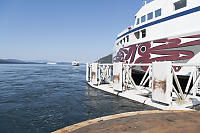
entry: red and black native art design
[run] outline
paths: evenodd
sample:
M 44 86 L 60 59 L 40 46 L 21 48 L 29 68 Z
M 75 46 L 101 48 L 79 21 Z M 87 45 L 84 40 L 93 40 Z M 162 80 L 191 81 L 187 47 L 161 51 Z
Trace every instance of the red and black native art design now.
M 194 55 L 195 53 L 189 47 L 191 46 L 200 45 L 200 35 L 193 35 L 195 36 L 190 36 L 172 39 L 163 39 L 150 42 L 146 42 L 141 44 L 128 46 L 120 49 L 117 54 L 113 59 L 114 62 L 123 62 L 132 64 L 133 63 L 137 64 L 140 63 L 151 63 L 155 61 L 175 61 L 191 59 Z M 187 42 L 181 42 L 181 39 L 185 39 L 189 38 L 194 40 L 193 41 Z M 144 70 L 148 69 L 146 67 L 142 67 L 143 71 Z M 182 68 L 179 67 L 177 70 L 177 68 L 174 70 L 178 71 Z M 179 50 L 183 48 L 187 50 Z M 152 56 L 152 55 L 156 55 L 157 56 Z M 155 46 L 153 45 L 158 44 Z M 137 58 L 136 56 L 137 54 Z

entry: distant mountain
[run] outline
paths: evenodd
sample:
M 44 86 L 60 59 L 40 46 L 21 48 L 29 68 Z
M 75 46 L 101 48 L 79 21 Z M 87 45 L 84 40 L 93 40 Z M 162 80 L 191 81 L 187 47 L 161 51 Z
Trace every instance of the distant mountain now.
M 27 60 L 24 62 L 31 62 L 42 63 L 46 64 L 48 62 L 53 62 L 55 61 L 45 60 Z
M 25 63 L 25 61 L 14 59 L 3 59 L 10 62 L 12 62 Z
M 110 54 L 106 56 L 99 59 L 97 62 L 102 63 L 112 63 L 112 54 Z
M 57 64 L 64 65 L 68 65 L 73 63 L 67 62 L 57 62 Z
M 32 62 L 28 62 L 20 60 L 14 59 L 0 59 L 0 64 L 40 64 L 42 63 Z

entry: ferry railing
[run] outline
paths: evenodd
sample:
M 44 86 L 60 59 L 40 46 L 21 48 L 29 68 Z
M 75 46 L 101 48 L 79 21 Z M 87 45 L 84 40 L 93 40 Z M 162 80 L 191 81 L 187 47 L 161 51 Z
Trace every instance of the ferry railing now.
M 193 94 L 191 95 L 196 96 L 200 91 L 199 92 L 200 85 L 199 87 L 200 83 L 200 64 L 190 64 L 173 63 L 172 66 L 172 74 L 177 86 L 178 90 L 178 92 L 174 86 L 173 85 L 173 89 L 177 95 L 180 99 L 185 100 L 189 94 Z M 174 68 L 178 66 L 179 67 L 183 67 L 188 69 L 186 70 L 190 70 L 187 72 L 191 74 L 188 75 L 184 75 L 188 77 L 187 83 L 185 87 L 186 88 L 181 88 L 180 82 L 177 76 L 178 74 L 179 76 L 179 74 L 175 72 Z M 193 79 L 193 83 L 192 81 Z
M 134 89 L 138 89 L 140 90 L 142 86 L 144 89 L 145 85 L 150 88 L 152 87 L 151 84 L 152 80 L 151 82 L 152 76 L 152 64 L 123 64 L 124 69 L 122 70 L 124 71 L 123 75 L 124 79 L 123 79 L 126 85 L 124 85 L 125 91 L 129 86 L 129 88 Z M 147 72 L 143 71 L 143 75 L 144 73 L 143 78 L 142 76 L 141 80 L 138 85 L 137 83 L 136 85 L 136 81 L 134 81 L 134 74 L 132 74 L 132 71 L 134 67 L 148 67 L 147 71 L 145 71 Z
M 86 66 L 86 81 L 89 82 L 94 83 L 92 84 L 98 85 L 106 83 L 112 83 L 112 70 L 113 64 L 107 64 L 91 63 L 87 63 Z
M 159 70 L 158 70 L 154 68 L 158 68 L 161 69 L 165 74 L 165 69 L 164 71 L 162 67 L 163 66 L 158 63 L 148 64 L 125 64 L 121 63 L 107 64 L 102 64 L 94 63 L 90 64 L 87 64 L 86 80 L 94 85 L 98 86 L 102 84 L 110 84 L 115 91 L 122 92 L 133 89 L 141 91 L 141 90 L 145 90 L 152 94 L 152 99 L 153 99 L 160 102 L 164 102 L 168 104 L 172 101 L 172 97 L 175 95 L 171 96 L 173 92 L 176 96 L 177 101 L 178 100 L 182 100 L 182 101 L 186 100 L 187 96 L 190 95 L 196 96 L 200 92 L 199 88 L 200 78 L 200 64 L 196 64 L 166 63 L 167 66 L 168 64 L 168 71 L 169 72 L 164 75 L 168 78 L 165 80 L 155 79 L 158 78 L 154 75 L 162 75 Z M 187 81 L 183 81 L 186 83 L 185 88 L 181 87 L 180 79 L 179 76 L 179 72 L 176 72 L 175 69 L 177 67 L 182 67 L 181 69 L 188 67 L 188 73 L 190 74 L 185 75 L 188 79 Z M 134 74 L 132 74 L 132 70 L 136 67 L 148 67 L 146 71 L 142 71 L 144 72 L 142 77 L 138 84 L 136 84 Z M 158 91 L 158 89 L 161 88 L 161 94 L 155 91 L 156 87 Z M 167 97 L 167 100 L 162 98 L 162 94 L 164 96 L 163 97 Z M 157 65 L 152 65 L 155 64 Z M 156 98 L 159 97 L 161 98 Z
M 152 65 L 153 64 L 124 64 L 122 63 L 121 71 L 122 77 L 119 82 L 122 82 L 122 88 L 118 90 L 124 91 L 128 89 L 136 89 L 147 84 L 148 84 L 148 87 L 151 87 L 150 81 L 152 73 L 151 69 Z M 87 63 L 86 68 L 86 81 L 91 82 L 96 85 L 99 85 L 107 83 L 108 84 L 113 84 L 115 78 L 120 76 L 113 73 L 113 67 L 115 63 L 113 64 L 108 64 L 90 63 L 92 64 Z M 147 71 L 145 72 L 144 70 L 144 75 L 142 78 L 142 79 L 139 84 L 136 84 L 133 78 L 132 71 L 133 67 L 144 67 L 144 66 L 148 67 Z M 118 70 L 118 67 L 115 67 L 115 69 L 117 68 Z M 149 84 L 147 83 L 149 80 Z M 120 72 L 120 69 L 119 70 Z
M 112 82 L 112 74 L 113 64 L 99 64 L 98 67 L 99 72 L 98 77 L 99 75 L 98 80 L 99 78 L 99 83 L 98 84 L 108 83 L 111 84 Z
M 157 66 L 159 66 L 158 61 L 157 63 L 149 64 L 124 64 L 124 69 L 129 76 L 129 80 L 133 81 L 132 83 L 132 89 L 136 89 L 139 90 L 143 89 L 151 91 L 151 96 L 153 100 L 157 101 L 162 103 L 171 104 L 172 100 L 172 99 L 176 101 L 188 101 L 187 97 L 189 94 L 191 98 L 192 94 L 194 97 L 198 95 L 200 95 L 200 64 L 176 63 L 165 62 L 167 66 L 168 65 L 169 70 L 166 76 L 165 80 L 157 80 L 155 75 L 158 75 L 156 73 L 160 72 L 159 75 L 163 74 L 162 73 L 159 69 L 163 70 L 162 66 L 156 68 L 159 68 L 156 70 L 154 67 L 154 73 L 152 70 L 155 65 L 152 64 L 158 64 Z M 133 79 L 134 75 L 130 76 L 130 72 L 126 71 L 126 66 L 130 67 L 128 68 L 135 67 L 141 67 L 145 66 L 148 67 L 139 85 L 136 85 L 136 84 Z M 180 82 L 181 76 L 180 78 L 180 73 L 175 71 L 177 67 L 184 69 L 188 68 L 187 69 L 187 74 L 182 73 L 181 77 L 182 76 L 184 77 L 182 82 Z M 149 82 L 149 86 L 146 85 L 147 82 Z M 128 89 L 122 89 L 125 91 Z M 176 95 L 171 95 L 174 93 Z M 157 88 L 157 91 L 154 90 Z M 126 80 L 124 80 L 125 82 L 126 84 Z M 183 85 L 186 84 L 185 86 Z M 159 93 L 157 92 L 160 91 Z

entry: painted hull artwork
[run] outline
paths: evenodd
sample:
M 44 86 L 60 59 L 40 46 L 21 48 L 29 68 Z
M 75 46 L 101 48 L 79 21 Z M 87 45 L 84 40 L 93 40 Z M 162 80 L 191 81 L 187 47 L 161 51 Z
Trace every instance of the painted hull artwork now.
M 132 45 L 119 49 L 118 53 L 117 54 L 113 59 L 114 62 L 123 62 L 131 64 L 146 63 L 151 63 L 155 61 L 174 61 L 178 62 L 182 60 L 186 62 L 190 59 L 196 54 L 200 52 L 200 34 L 196 35 L 183 37 L 171 39 L 164 39 L 148 42 L 136 45 Z M 175 70 L 178 71 L 182 68 L 176 66 Z M 148 69 L 146 67 L 142 67 L 143 71 L 144 70 Z

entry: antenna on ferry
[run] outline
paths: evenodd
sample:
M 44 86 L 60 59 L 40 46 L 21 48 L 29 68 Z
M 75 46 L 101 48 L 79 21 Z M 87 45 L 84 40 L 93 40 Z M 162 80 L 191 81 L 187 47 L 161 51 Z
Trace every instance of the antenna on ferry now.
M 141 0 L 144 1 L 145 5 L 147 4 L 147 0 Z

